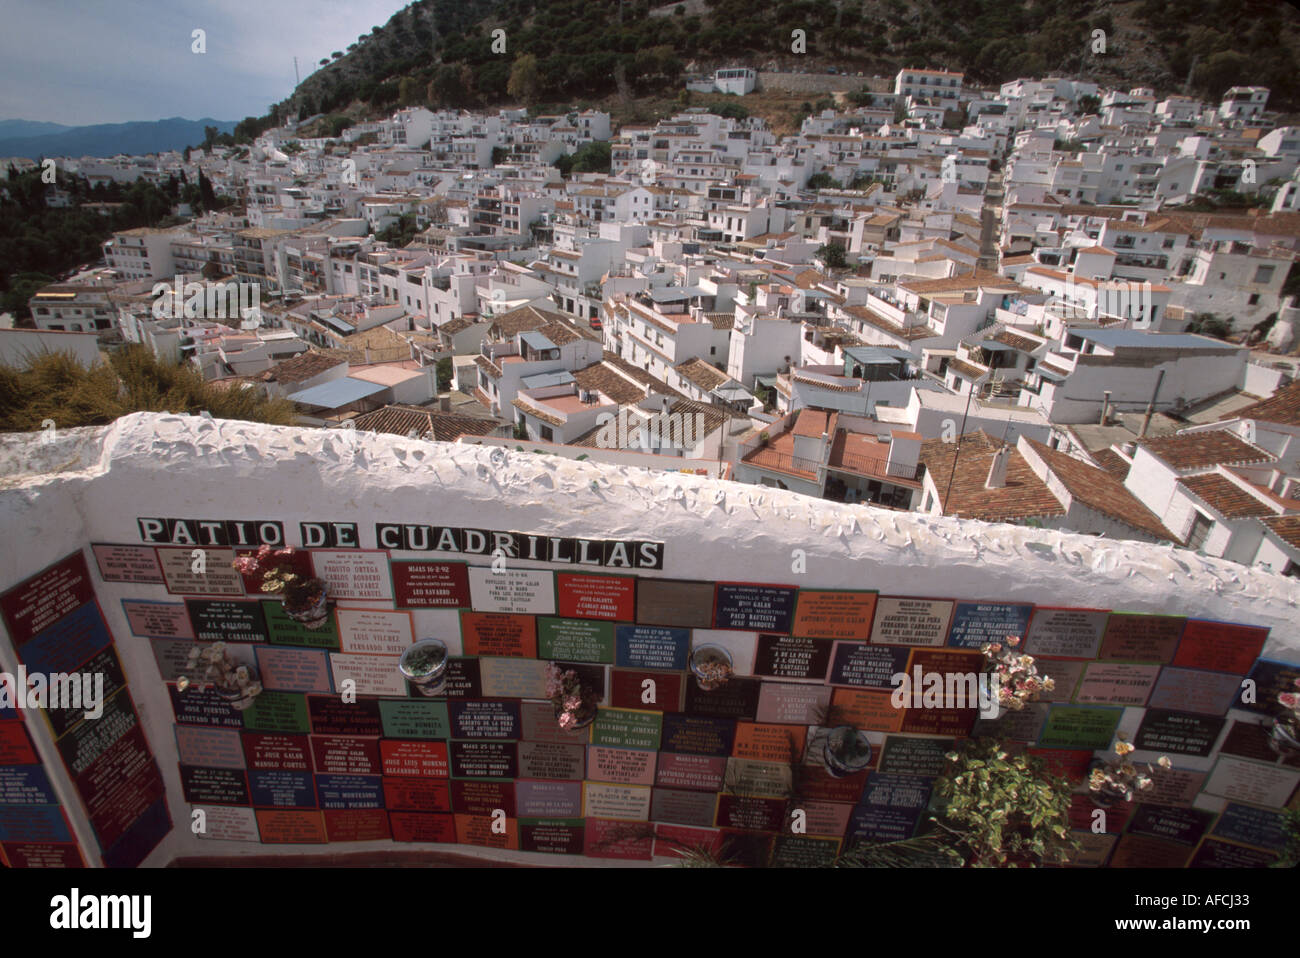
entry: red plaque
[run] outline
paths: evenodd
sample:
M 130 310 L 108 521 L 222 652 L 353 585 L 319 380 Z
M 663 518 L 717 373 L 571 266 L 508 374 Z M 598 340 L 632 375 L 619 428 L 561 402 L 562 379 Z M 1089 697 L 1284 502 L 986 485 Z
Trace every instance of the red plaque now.
M 457 841 L 462 844 L 517 850 L 519 846 L 517 820 L 509 818 L 504 819 L 505 833 L 500 832 L 500 818 L 486 815 L 455 814 L 455 820 Z
M 381 768 L 378 739 L 368 737 L 311 735 L 311 742 L 317 774 L 371 775 L 380 774 Z
M 589 857 L 624 860 L 651 861 L 654 839 L 654 826 L 644 823 L 587 818 L 585 824 L 584 854 Z
M 92 580 L 83 554 L 79 551 L 50 566 L 0 596 L 0 610 L 14 644 L 20 646 L 67 614 L 94 598 Z
M 386 809 L 393 810 L 427 812 L 450 812 L 452 808 L 448 782 L 424 778 L 387 778 L 382 779 Z
M 255 811 L 262 843 L 269 844 L 307 844 L 326 843 L 327 839 L 321 811 L 277 810 L 262 809 Z
M 472 656 L 494 656 L 537 658 L 536 617 L 531 615 L 461 612 L 462 642 L 465 654 Z
M 681 695 L 683 675 L 679 673 L 667 672 L 637 671 L 614 669 L 612 674 L 611 691 L 611 703 L 614 708 L 642 709 L 675 712 L 681 711 Z M 645 685 L 647 681 L 653 682 L 652 686 Z
M 396 607 L 404 609 L 435 608 L 470 608 L 470 594 L 466 563 L 450 562 L 394 561 L 390 563 L 392 574 Z
M 1261 651 L 1269 632 L 1267 628 L 1204 620 L 1190 619 L 1187 623 L 1172 664 L 1176 666 L 1242 674 L 1249 673 Z
M 76 844 L 62 843 L 17 842 L 0 845 L 0 855 L 6 860 L 11 868 L 35 867 L 50 868 L 78 868 L 86 867 Z
M 405 842 L 455 843 L 457 839 L 454 817 L 449 814 L 434 814 L 401 811 L 389 813 L 393 841 Z
M 39 760 L 34 751 L 22 722 L 2 722 L 0 726 L 0 765 L 16 765 L 39 764 Z
M 562 617 L 624 621 L 633 621 L 635 617 L 635 578 L 610 575 L 591 575 L 571 573 L 557 573 L 558 615 Z
M 508 818 L 515 818 L 516 810 L 514 790 L 514 782 L 494 781 L 472 781 L 456 780 L 451 783 L 451 799 L 453 807 L 457 813 L 471 815 L 490 816 L 498 809 L 503 810 Z
M 449 773 L 447 744 L 442 741 L 401 741 L 385 739 L 380 742 L 384 776 L 413 776 L 439 778 L 447 778 Z
M 323 812 L 326 832 L 329 842 L 340 842 L 390 840 L 392 836 L 390 831 L 387 810 L 380 809 L 351 809 L 327 810 Z
M 311 772 L 313 768 L 309 749 L 308 736 L 304 734 L 289 734 L 246 732 L 241 737 L 248 768 L 255 770 L 263 769 L 290 770 Z

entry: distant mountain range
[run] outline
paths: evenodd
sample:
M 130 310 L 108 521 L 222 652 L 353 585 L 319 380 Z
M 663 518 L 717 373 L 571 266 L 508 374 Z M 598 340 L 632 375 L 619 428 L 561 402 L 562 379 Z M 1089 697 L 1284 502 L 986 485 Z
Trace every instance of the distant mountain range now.
M 0 157 L 26 157 L 34 160 L 46 156 L 92 156 L 109 157 L 119 154 L 138 155 L 176 150 L 202 143 L 206 126 L 216 126 L 221 133 L 231 133 L 236 121 L 220 121 L 209 118 L 193 120 L 175 117 L 160 120 L 70 127 L 57 124 L 18 119 L 0 121 Z

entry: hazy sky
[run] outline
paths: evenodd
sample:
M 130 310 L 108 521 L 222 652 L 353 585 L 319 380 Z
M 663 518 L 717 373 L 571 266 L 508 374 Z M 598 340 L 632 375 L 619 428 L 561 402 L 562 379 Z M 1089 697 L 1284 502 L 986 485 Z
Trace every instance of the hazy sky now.
M 294 55 L 304 78 L 332 51 L 341 50 L 404 7 L 408 0 L 0 0 L 0 119 L 25 119 L 77 125 L 175 117 L 233 120 L 263 115 L 272 103 L 288 96 L 294 85 Z M 193 29 L 206 30 L 206 54 L 191 52 Z

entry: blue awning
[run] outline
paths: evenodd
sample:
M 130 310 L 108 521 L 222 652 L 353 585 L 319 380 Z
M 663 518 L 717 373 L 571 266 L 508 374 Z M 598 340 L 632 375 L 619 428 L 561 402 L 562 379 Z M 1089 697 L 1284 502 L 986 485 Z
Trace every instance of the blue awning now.
M 309 388 L 293 394 L 288 397 L 292 402 L 326 409 L 338 409 L 388 389 L 390 387 L 348 377 Z

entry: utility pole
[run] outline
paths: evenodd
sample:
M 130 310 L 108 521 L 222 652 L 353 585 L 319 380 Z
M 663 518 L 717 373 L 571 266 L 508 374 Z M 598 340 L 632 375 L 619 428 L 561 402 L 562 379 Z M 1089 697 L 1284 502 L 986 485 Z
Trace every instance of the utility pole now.
M 1141 429 L 1138 438 L 1141 439 L 1145 437 L 1154 411 L 1157 398 L 1165 373 L 1165 369 L 1160 369 L 1151 399 L 1148 404 L 1145 413 Z
M 941 515 L 947 513 L 951 487 L 953 483 L 960 450 L 960 442 L 965 433 L 965 429 L 970 406 L 974 393 L 974 383 L 968 393 L 968 398 L 963 417 L 960 432 L 956 439 L 956 447 L 954 451 L 954 457 L 947 486 L 941 506 Z
M 295 86 L 300 85 L 300 77 L 299 70 L 298 59 L 296 56 L 292 59 L 294 60 L 295 75 Z

